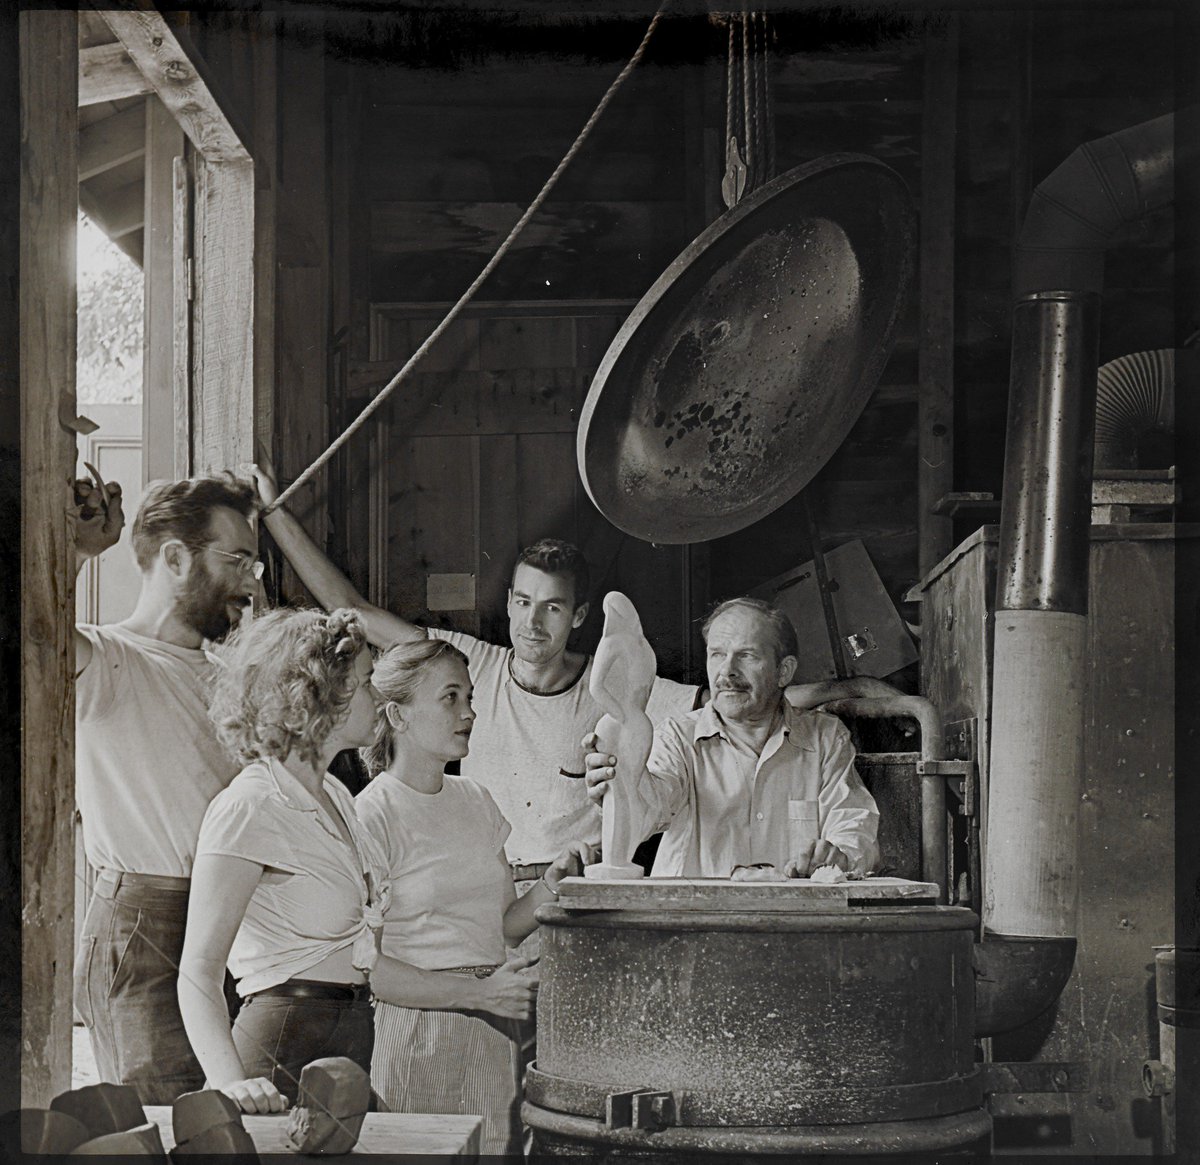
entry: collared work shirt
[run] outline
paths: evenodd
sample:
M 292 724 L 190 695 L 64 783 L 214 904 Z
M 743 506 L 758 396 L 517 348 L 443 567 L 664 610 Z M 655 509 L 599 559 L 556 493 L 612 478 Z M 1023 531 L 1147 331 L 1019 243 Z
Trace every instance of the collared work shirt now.
M 240 857 L 266 867 L 252 895 L 228 956 L 228 966 L 243 997 L 300 976 L 333 953 L 353 945 L 369 928 L 371 918 L 386 908 L 386 870 L 373 840 L 357 819 L 352 796 L 338 780 L 327 773 L 323 784 L 354 841 L 349 847 L 318 801 L 281 765 L 270 760 L 251 763 L 212 801 L 201 827 L 196 853 Z
M 643 835 L 665 830 L 652 871 L 653 876 L 728 877 L 736 865 L 770 862 L 780 869 L 809 842 L 824 838 L 844 851 L 859 872 L 868 872 L 878 861 L 876 842 L 879 811 L 856 771 L 849 733 L 839 720 L 825 713 L 796 710 L 784 700 L 776 725 L 759 755 L 732 737 L 712 704 L 658 726 L 639 792 L 645 811 Z

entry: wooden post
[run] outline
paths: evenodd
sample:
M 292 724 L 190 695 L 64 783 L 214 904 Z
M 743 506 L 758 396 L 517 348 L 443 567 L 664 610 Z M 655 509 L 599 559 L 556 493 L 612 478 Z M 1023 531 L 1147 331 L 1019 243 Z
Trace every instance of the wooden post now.
M 20 102 L 20 234 L 19 275 L 21 442 L 21 672 L 21 1003 L 20 1104 L 27 1107 L 43 1106 L 70 1082 L 74 850 L 74 550 L 65 512 L 73 503 L 74 434 L 60 420 L 75 417 L 77 153 L 78 18 L 76 12 L 30 9 L 19 16 Z M 0 1076 L 11 1078 L 18 1066 L 9 1060 Z
M 209 162 L 202 159 L 197 166 L 195 199 L 194 246 L 193 356 L 194 364 L 193 451 L 196 471 L 232 470 L 253 458 L 254 426 L 253 354 L 254 350 L 254 168 L 250 162 Z
M 953 488 L 954 432 L 954 258 L 956 121 L 959 23 L 957 14 L 950 14 L 944 27 L 926 35 L 922 133 L 921 189 L 920 294 L 918 434 L 918 511 L 919 573 L 922 577 L 951 549 L 953 536 L 952 519 L 933 513 L 937 500 Z
M 17 272 L 20 264 L 21 119 L 10 116 L 0 120 L 0 263 L 11 277 L 0 281 L 0 511 L 4 516 L 0 528 L 0 584 L 7 599 L 0 606 L 0 748 L 9 760 L 22 756 L 20 685 L 22 658 L 22 586 L 19 521 L 21 498 L 20 320 Z M 21 1035 L 20 987 L 21 971 L 21 799 L 11 795 L 0 799 L 0 982 L 7 986 L 0 994 L 0 1062 L 11 1065 L 20 1063 Z M 17 6 L 0 7 L 0 107 L 11 110 L 20 107 Z M 19 1073 L 0 1073 L 0 1112 L 18 1107 L 21 1102 Z
M 146 115 L 144 135 L 145 159 L 144 262 L 143 456 L 143 481 L 187 476 L 187 463 L 178 463 L 175 435 L 175 344 L 176 336 L 175 269 L 176 261 L 175 232 L 175 159 L 184 155 L 184 135 L 174 117 L 158 99 L 152 96 L 145 101 Z
M 254 153 L 256 170 L 254 294 L 254 419 L 256 444 L 262 441 L 270 453 L 274 428 L 276 381 L 275 370 L 276 345 L 275 308 L 277 149 L 277 27 L 275 14 L 260 11 L 253 19 L 256 28 L 252 42 L 255 93 L 254 110 Z

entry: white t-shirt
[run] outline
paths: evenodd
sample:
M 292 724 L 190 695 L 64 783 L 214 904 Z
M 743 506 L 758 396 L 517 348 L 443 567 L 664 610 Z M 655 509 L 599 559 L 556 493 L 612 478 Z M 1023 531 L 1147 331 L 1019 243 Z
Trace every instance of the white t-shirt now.
M 326 773 L 323 786 L 348 829 L 354 845 L 348 846 L 320 803 L 278 762 L 266 760 L 249 764 L 210 804 L 199 834 L 196 853 L 238 857 L 265 866 L 232 944 L 227 963 L 243 997 L 298 976 L 338 951 L 353 945 L 369 928 L 369 911 L 379 912 L 386 904 L 386 872 L 375 844 L 356 816 L 354 799 L 337 779 Z
M 207 687 L 212 665 L 202 650 L 180 647 L 136 634 L 118 625 L 78 627 L 92 645 L 92 657 L 76 682 L 76 798 L 81 813 L 86 857 L 94 867 L 155 875 L 190 876 L 201 822 L 210 801 L 234 776 L 239 766 L 223 747 L 207 714 Z
M 382 926 L 382 953 L 428 970 L 502 963 L 506 957 L 502 920 L 512 881 L 501 854 L 510 828 L 487 790 L 469 778 L 445 775 L 441 791 L 433 794 L 418 792 L 387 772 L 378 774 L 355 800 L 359 819 L 381 851 L 391 883 L 390 905 Z
M 430 628 L 429 635 L 448 640 L 467 656 L 477 719 L 472 730 L 469 755 L 460 762 L 460 773 L 479 782 L 489 791 L 512 830 L 505 848 L 510 862 L 541 863 L 553 861 L 570 841 L 600 842 L 601 812 L 586 796 L 583 737 L 593 731 L 604 713 L 590 693 L 591 657 L 577 680 L 559 692 L 544 694 L 526 690 L 513 677 L 511 670 L 512 651 L 459 632 Z M 656 676 L 645 712 L 653 723 L 692 711 L 698 688 Z

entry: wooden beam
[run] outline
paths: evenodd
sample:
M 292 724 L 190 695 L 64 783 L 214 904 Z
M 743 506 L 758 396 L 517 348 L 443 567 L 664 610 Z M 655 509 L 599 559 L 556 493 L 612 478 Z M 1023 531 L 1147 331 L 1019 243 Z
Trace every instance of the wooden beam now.
M 192 223 L 190 170 L 185 157 L 175 157 L 172 166 L 173 185 L 172 264 L 172 325 L 173 331 L 171 380 L 173 405 L 173 461 L 176 477 L 191 477 L 193 460 L 192 393 L 193 389 L 191 338 L 192 332 L 191 273 L 191 244 L 189 235 Z
M 79 129 L 79 180 L 83 181 L 144 155 L 146 146 L 146 114 L 145 101 Z
M 108 236 L 115 241 L 126 235 L 143 228 L 145 217 L 145 181 L 140 179 L 99 198 L 92 194 L 93 204 L 100 210 L 102 226 Z
M 85 106 L 142 95 L 153 91 L 150 82 L 141 72 L 120 43 L 113 43 L 78 50 L 78 106 Z
M 128 54 L 167 108 L 172 112 L 189 138 L 208 162 L 215 163 L 243 163 L 249 161 L 249 154 L 210 88 L 162 15 L 151 7 L 139 6 L 133 9 L 105 9 L 101 14 Z
M 22 1107 L 47 1107 L 52 1096 L 71 1085 L 71 1054 L 74 876 L 74 550 L 65 512 L 73 503 L 74 436 L 59 419 L 75 415 L 76 308 L 74 283 L 77 200 L 77 145 L 78 19 L 75 12 L 31 8 L 19 16 L 21 154 L 20 161 L 21 623 L 21 839 L 22 1056 L 19 1067 L 10 1063 L 4 1075 L 19 1075 Z
M 78 206 L 111 240 L 129 254 L 130 250 L 126 245 L 134 231 L 140 230 L 145 208 L 135 204 L 134 195 L 143 195 L 141 184 L 124 188 L 119 201 L 111 197 L 102 202 L 84 185 L 78 186 Z M 142 249 L 139 245 L 136 251 L 140 265 Z
M 145 481 L 187 476 L 187 464 L 176 464 L 175 419 L 175 191 L 174 162 L 184 151 L 184 136 L 175 119 L 155 95 L 145 101 L 143 135 L 146 160 L 145 170 L 143 404 L 143 472 Z
M 254 18 L 258 32 L 252 39 L 253 78 L 255 95 L 253 124 L 256 181 L 255 206 L 254 327 L 254 459 L 258 458 L 257 447 L 260 443 L 272 454 L 275 411 L 276 377 L 276 200 L 278 184 L 278 85 L 277 80 L 278 28 L 274 14 L 262 11 Z
M 920 317 L 918 361 L 918 564 L 921 577 L 936 565 L 951 548 L 953 533 L 952 519 L 935 513 L 936 501 L 953 490 L 954 434 L 955 179 L 956 157 L 959 17 L 950 13 L 944 26 L 926 34 L 921 166 Z

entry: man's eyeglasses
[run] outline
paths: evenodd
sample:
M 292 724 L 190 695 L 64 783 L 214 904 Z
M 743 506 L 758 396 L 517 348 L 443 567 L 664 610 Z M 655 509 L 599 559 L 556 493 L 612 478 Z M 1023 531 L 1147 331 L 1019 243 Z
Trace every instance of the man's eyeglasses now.
M 263 562 L 249 557 L 245 554 L 225 551 L 213 546 L 208 546 L 204 548 L 217 554 L 234 560 L 238 565 L 238 569 L 244 573 L 248 573 L 256 580 L 262 579 L 265 568 Z

